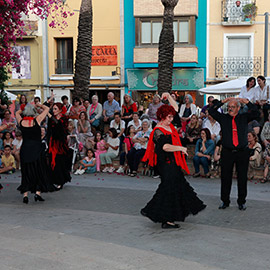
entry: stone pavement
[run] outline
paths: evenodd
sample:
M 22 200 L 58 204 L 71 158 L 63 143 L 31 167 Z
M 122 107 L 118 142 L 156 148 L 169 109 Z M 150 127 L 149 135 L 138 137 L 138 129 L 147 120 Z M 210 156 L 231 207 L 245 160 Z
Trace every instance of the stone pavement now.
M 45 202 L 34 202 L 32 194 L 28 205 L 22 204 L 22 196 L 15 190 L 20 181 L 20 173 L 12 175 L 2 175 L 1 182 L 5 188 L 0 195 L 0 260 L 0 269 L 102 269 L 175 269 L 192 270 L 209 269 L 250 270 L 270 269 L 269 254 L 270 244 L 270 183 L 260 184 L 256 182 L 249 182 L 248 209 L 243 212 L 238 210 L 236 204 L 236 187 L 234 182 L 231 207 L 225 210 L 218 210 L 220 184 L 218 179 L 195 179 L 188 177 L 189 181 L 203 201 L 207 204 L 207 208 L 196 216 L 191 216 L 186 219 L 185 223 L 181 223 L 181 228 L 176 230 L 162 230 L 159 225 L 139 215 L 139 211 L 152 196 L 160 180 L 146 177 L 131 178 L 115 174 L 105 174 L 74 176 L 72 182 L 68 184 L 59 192 L 44 194 Z

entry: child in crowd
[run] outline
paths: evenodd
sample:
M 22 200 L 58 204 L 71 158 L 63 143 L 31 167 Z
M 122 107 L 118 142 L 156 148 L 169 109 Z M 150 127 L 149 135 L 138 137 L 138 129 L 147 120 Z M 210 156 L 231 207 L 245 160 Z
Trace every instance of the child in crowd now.
M 15 138 L 12 143 L 13 148 L 12 153 L 12 154 L 15 158 L 16 162 L 16 169 L 18 170 L 20 167 L 20 149 L 23 141 L 22 138 L 22 134 L 20 130 L 17 130 L 15 133 Z
M 4 154 L 1 159 L 2 163 L 1 167 L 0 168 L 0 173 L 10 173 L 10 174 L 15 172 L 15 160 L 13 156 L 11 154 L 11 150 L 12 150 L 10 145 L 6 145 L 4 148 Z
M 112 160 L 117 157 L 119 153 L 119 149 L 120 141 L 118 137 L 118 134 L 115 128 L 110 128 L 109 131 L 109 137 L 105 147 L 107 150 L 107 152 L 105 153 L 100 154 L 100 157 L 101 165 L 105 165 L 103 170 L 101 171 L 103 172 L 107 172 L 111 173 L 116 169 L 113 167 Z
M 96 171 L 96 163 L 95 154 L 93 150 L 92 149 L 88 149 L 86 153 L 86 157 L 82 160 L 80 161 L 80 165 L 79 167 L 74 174 L 82 175 L 83 174 L 86 172 L 87 173 L 95 173 Z
M 100 131 L 97 131 L 95 136 L 94 140 L 91 141 L 94 146 L 95 155 L 96 161 L 96 166 L 97 172 L 100 172 L 100 154 L 105 153 L 107 152 L 106 147 L 106 143 L 104 139 L 103 140 L 102 135 Z
M 11 148 L 12 146 L 13 138 L 11 133 L 9 132 L 5 132 L 3 138 L 3 140 L 4 146 L 9 145 Z
M 262 180 L 259 182 L 264 183 L 268 182 L 268 177 L 270 162 L 270 144 L 267 144 L 264 152 L 263 153 L 263 158 L 265 159 L 264 168 L 264 176 Z
M 133 144 L 132 139 L 135 135 L 136 131 L 134 126 L 132 125 L 128 127 L 127 131 L 126 136 L 123 142 L 124 142 L 125 146 L 125 151 L 120 154 L 120 166 L 116 172 L 119 173 L 123 173 L 124 171 L 124 166 L 126 158 L 127 155 L 130 150 L 134 145 L 134 142 Z

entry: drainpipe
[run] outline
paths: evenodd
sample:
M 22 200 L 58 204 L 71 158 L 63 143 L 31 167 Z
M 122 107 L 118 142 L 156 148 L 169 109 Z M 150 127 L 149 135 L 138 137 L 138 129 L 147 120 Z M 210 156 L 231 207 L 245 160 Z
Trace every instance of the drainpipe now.
M 120 3 L 120 68 L 121 72 L 120 76 L 121 80 L 121 85 L 125 85 L 125 50 L 124 31 L 124 0 L 118 0 L 120 1 L 119 5 Z M 125 93 L 125 87 L 122 87 L 121 90 L 120 99 L 120 103 L 122 103 L 123 97 Z
M 42 21 L 42 31 L 43 35 L 42 40 L 43 58 L 43 85 L 44 83 L 43 94 L 44 100 L 46 100 L 46 98 L 50 96 L 49 91 L 49 86 L 48 88 L 49 82 L 49 73 L 48 54 L 48 31 L 47 18 Z
M 265 36 L 264 53 L 264 77 L 267 77 L 268 69 L 268 34 L 269 18 L 269 13 L 267 12 L 264 14 L 265 18 Z

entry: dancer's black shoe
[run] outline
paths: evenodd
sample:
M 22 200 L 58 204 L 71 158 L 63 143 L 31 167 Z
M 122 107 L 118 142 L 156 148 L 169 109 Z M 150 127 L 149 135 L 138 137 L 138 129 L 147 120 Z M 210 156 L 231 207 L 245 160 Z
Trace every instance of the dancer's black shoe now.
M 29 200 L 27 196 L 23 197 L 23 203 L 28 204 Z
M 35 193 L 34 200 L 37 201 L 45 201 L 40 195 L 36 194 Z
M 162 223 L 161 227 L 164 229 L 171 229 L 180 228 L 180 225 L 178 224 L 173 224 L 175 223 L 171 224 L 167 222 L 166 223 Z

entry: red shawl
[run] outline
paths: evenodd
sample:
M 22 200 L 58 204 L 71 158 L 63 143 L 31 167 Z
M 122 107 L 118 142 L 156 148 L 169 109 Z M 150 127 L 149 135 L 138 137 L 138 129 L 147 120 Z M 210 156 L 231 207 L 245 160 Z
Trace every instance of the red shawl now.
M 172 133 L 161 127 L 155 127 L 151 133 L 150 136 L 148 143 L 147 149 L 144 156 L 142 160 L 144 162 L 148 161 L 148 164 L 153 167 L 157 164 L 157 156 L 155 152 L 155 147 L 153 139 L 154 133 L 156 129 L 160 129 L 164 134 L 165 135 L 170 135 L 172 138 L 172 145 L 178 146 L 182 146 L 178 132 L 172 124 L 170 124 L 170 127 L 172 131 Z M 175 151 L 174 154 L 175 160 L 177 165 L 179 166 L 189 174 L 190 174 L 185 158 L 184 154 L 180 151 Z

